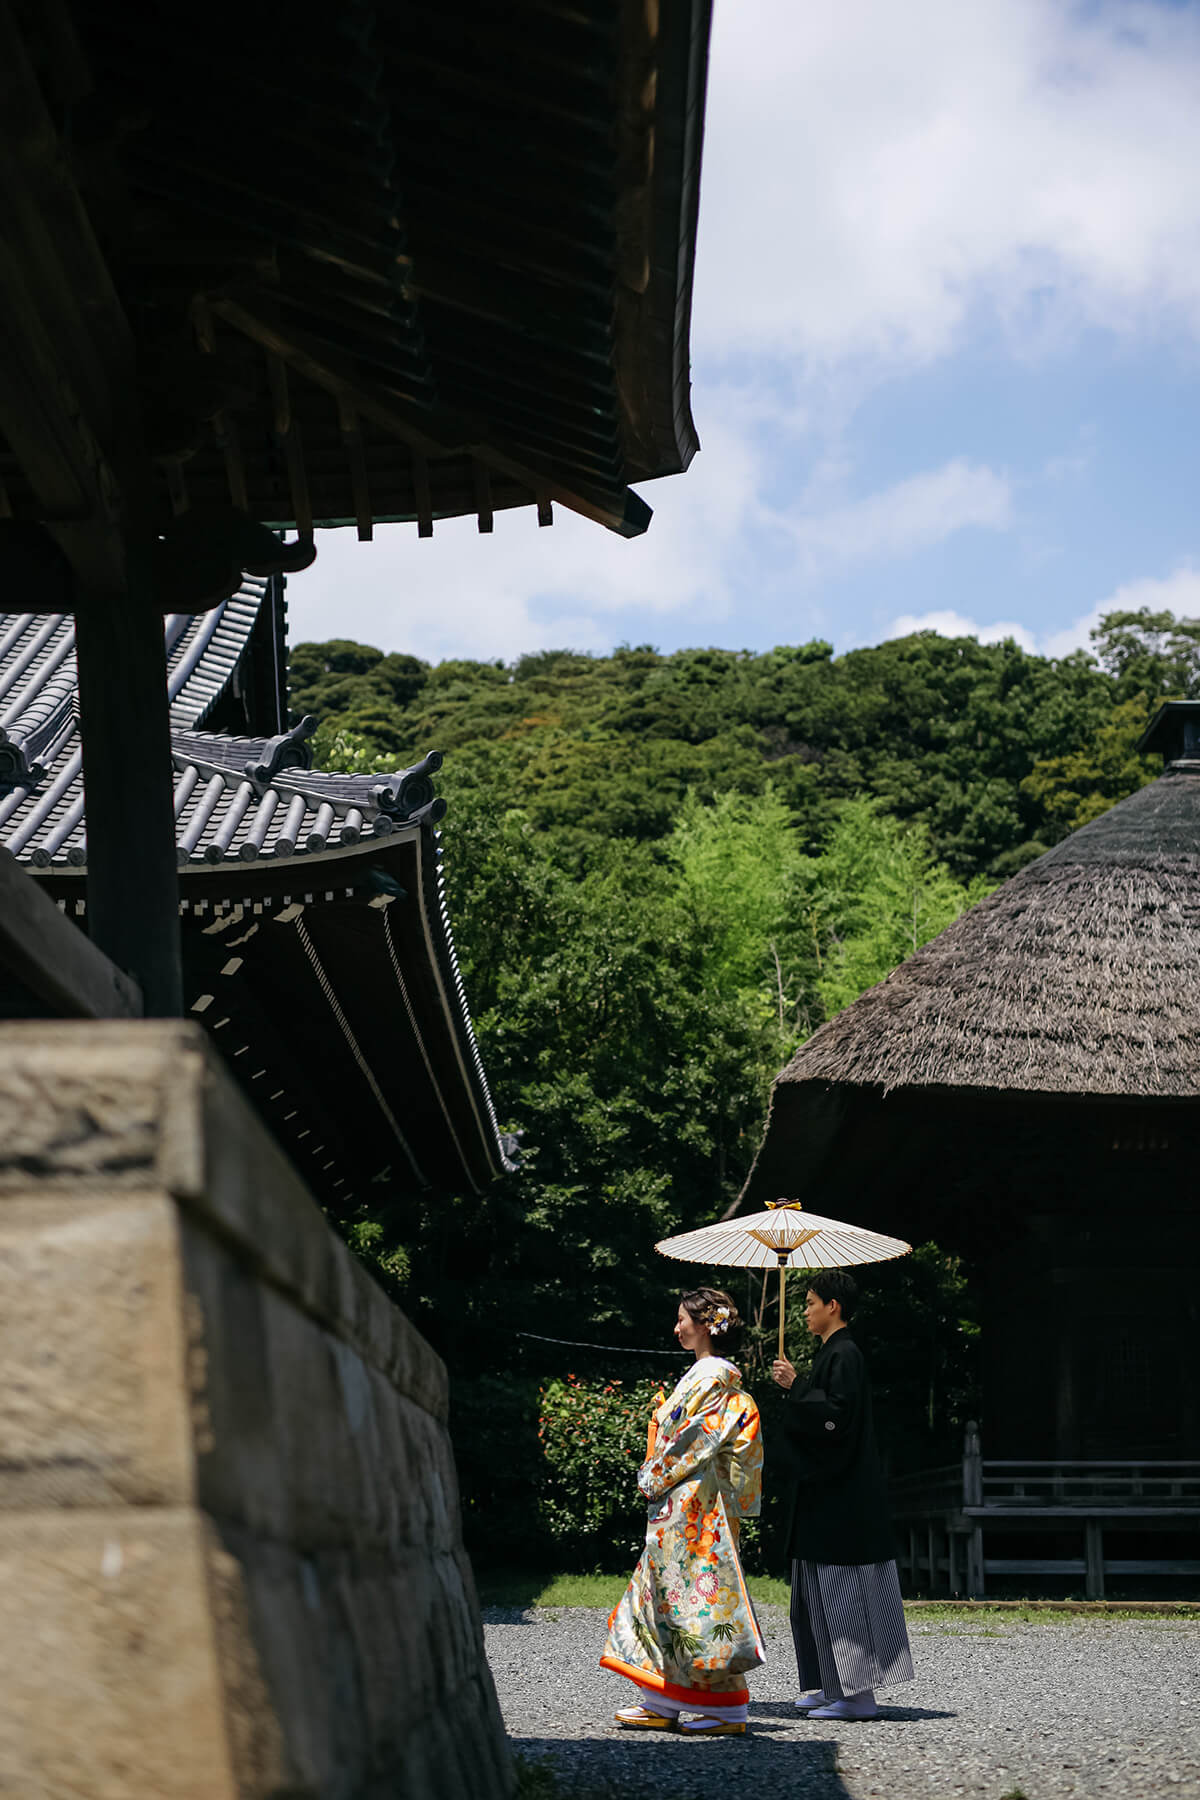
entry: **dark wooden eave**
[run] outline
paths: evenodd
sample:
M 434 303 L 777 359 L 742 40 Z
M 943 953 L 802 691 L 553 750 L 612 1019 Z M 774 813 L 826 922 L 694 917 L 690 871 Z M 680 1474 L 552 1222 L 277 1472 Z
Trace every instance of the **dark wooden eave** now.
M 489 532 L 497 509 L 531 504 L 546 525 L 556 500 L 628 537 L 646 529 L 651 511 L 629 482 L 684 469 L 696 445 L 687 398 L 687 341 L 710 0 L 351 0 L 286 23 L 267 0 L 213 0 L 197 30 L 142 0 L 0 0 L 0 603 L 75 619 L 81 759 L 89 797 L 88 916 L 92 941 L 138 984 L 148 1016 L 176 1016 L 181 999 L 163 616 L 194 616 L 233 595 L 243 577 L 296 571 L 312 560 L 315 525 L 410 520 L 428 537 L 437 518 L 472 513 Z M 271 527 L 292 525 L 299 538 L 284 544 Z
M 117 380 L 138 379 L 151 504 L 160 525 L 187 510 L 230 503 L 271 524 L 355 524 L 365 537 L 379 520 L 412 520 L 427 534 L 437 518 L 473 512 L 487 530 L 496 509 L 533 504 L 545 523 L 554 499 L 629 536 L 645 528 L 651 514 L 629 483 L 685 469 L 697 445 L 688 402 L 688 333 L 710 0 L 450 0 L 345 1 L 312 32 L 281 29 L 278 9 L 259 0 L 207 9 L 202 32 L 151 6 L 51 0 L 10 38 L 36 76 L 45 116 L 19 147 L 24 185 L 71 218 L 63 269 L 85 269 L 81 306 L 94 323 L 96 298 L 118 349 Z M 41 516 L 47 496 L 31 489 L 25 446 L 0 449 L 0 484 L 16 517 Z M 102 482 L 92 470 L 67 468 L 56 506 L 99 505 Z M 107 396 L 83 381 L 84 417 L 108 417 Z M 70 305 L 48 324 L 57 349 L 74 340 Z M 79 368 L 99 366 L 89 343 Z

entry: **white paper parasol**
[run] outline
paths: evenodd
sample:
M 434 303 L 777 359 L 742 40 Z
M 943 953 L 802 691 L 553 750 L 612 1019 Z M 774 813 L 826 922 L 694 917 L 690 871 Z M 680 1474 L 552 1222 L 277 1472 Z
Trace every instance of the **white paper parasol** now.
M 787 1269 L 837 1268 L 897 1258 L 911 1252 L 911 1244 L 853 1225 L 805 1212 L 799 1202 L 780 1200 L 761 1213 L 734 1218 L 660 1241 L 654 1247 L 660 1254 L 682 1261 L 761 1268 L 778 1267 L 780 1279 L 779 1357 L 784 1355 L 784 1306 Z

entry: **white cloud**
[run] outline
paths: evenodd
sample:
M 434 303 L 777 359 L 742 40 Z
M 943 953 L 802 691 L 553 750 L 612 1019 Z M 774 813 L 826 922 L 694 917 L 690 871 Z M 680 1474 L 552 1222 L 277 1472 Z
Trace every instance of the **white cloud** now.
M 841 0 L 836 5 L 798 5 L 795 0 L 737 0 L 716 9 L 702 199 L 696 321 L 699 345 L 711 355 L 757 350 L 821 360 L 866 355 L 923 359 L 950 349 L 973 309 L 982 301 L 1027 344 L 1087 322 L 1122 331 L 1169 318 L 1200 326 L 1200 215 L 1194 173 L 1200 162 L 1200 9 L 1141 0 L 1104 0 L 1086 8 L 1055 0 Z
M 1060 658 L 1076 649 L 1091 649 L 1090 632 L 1105 614 L 1115 611 L 1135 611 L 1145 607 L 1153 611 L 1167 611 L 1181 618 L 1200 618 L 1200 569 L 1185 564 L 1165 578 L 1142 577 L 1119 586 L 1108 596 L 1065 628 L 1045 635 L 1041 647 L 1044 654 Z
M 628 542 L 556 505 L 552 529 L 538 529 L 532 509 L 496 514 L 494 534 L 481 536 L 472 517 L 437 523 L 431 540 L 419 540 L 411 524 L 377 528 L 375 542 L 361 545 L 348 530 L 318 532 L 318 562 L 288 587 L 291 641 L 341 635 L 418 654 L 430 660 L 459 656 L 510 659 L 541 646 L 607 651 L 627 633 L 645 634 L 648 617 L 687 610 L 699 637 L 729 614 L 738 564 L 760 517 L 758 496 L 765 477 L 765 448 L 753 423 L 732 404 L 711 423 L 703 452 L 686 476 L 646 487 L 656 514 L 646 535 Z
M 1123 584 L 1064 628 L 1038 634 L 1016 621 L 999 621 L 986 625 L 953 610 L 901 615 L 893 619 L 882 635 L 885 640 L 928 629 L 946 637 L 974 637 L 982 643 L 994 643 L 1010 637 L 1028 651 L 1059 659 L 1078 649 L 1092 651 L 1091 632 L 1104 615 L 1116 611 L 1135 611 L 1145 607 L 1155 612 L 1166 611 L 1180 618 L 1200 618 L 1200 569 L 1185 564 L 1167 577 L 1143 577 Z
M 471 519 L 437 524 L 433 542 L 419 541 L 412 526 L 382 527 L 371 547 L 346 532 L 322 534 L 318 565 L 291 585 L 292 639 L 343 634 L 425 655 L 510 657 L 545 645 L 604 650 L 623 637 L 646 638 L 668 617 L 673 640 L 730 641 L 740 605 L 779 599 L 793 634 L 817 624 L 817 586 L 845 569 L 911 557 L 963 530 L 1005 531 L 1013 522 L 1011 478 L 984 459 L 1010 460 L 1016 485 L 1034 479 L 1009 439 L 999 452 L 971 420 L 972 451 L 865 494 L 857 467 L 854 410 L 881 377 L 955 352 L 983 315 L 1002 324 L 1010 353 L 1037 353 L 1092 325 L 1139 337 L 1172 331 L 1175 350 L 1200 334 L 1200 215 L 1193 172 L 1200 166 L 1200 5 L 1135 0 L 867 0 L 725 0 L 715 8 L 696 287 L 697 420 L 705 448 L 687 475 L 645 488 L 656 515 L 645 538 L 626 543 L 556 507 L 555 529 L 539 532 L 529 511 L 497 517 L 494 537 L 480 538 Z M 1081 642 L 1102 608 L 1142 603 L 1200 612 L 1200 596 L 1125 601 L 1133 583 L 1063 630 L 1043 635 L 1014 621 L 975 622 L 951 610 L 907 615 L 890 629 L 965 629 L 1061 652 Z M 1084 432 L 1074 453 L 1042 468 L 1047 484 L 1083 480 L 1093 446 Z M 910 452 L 909 465 L 953 452 L 953 443 Z M 1183 569 L 1169 583 L 1200 581 Z
M 803 553 L 814 566 L 886 559 L 928 548 L 967 527 L 1002 529 L 1011 523 L 1011 490 L 1007 479 L 990 469 L 957 459 L 935 470 L 921 472 L 875 493 L 818 514 L 790 518 L 788 525 Z
M 1026 651 L 1032 652 L 1038 649 L 1034 634 L 1018 621 L 998 621 L 985 626 L 955 611 L 944 610 L 919 614 L 904 614 L 893 619 L 883 633 L 883 641 L 930 630 L 946 638 L 971 637 L 985 644 L 997 643 L 1012 638 Z
M 471 518 L 438 523 L 433 540 L 419 540 L 410 526 L 378 527 L 375 542 L 363 545 L 347 530 L 319 532 L 317 563 L 288 587 L 291 641 L 343 635 L 434 659 L 463 655 L 509 660 L 539 646 L 605 651 L 632 628 L 644 632 L 649 619 L 686 611 L 694 642 L 727 635 L 740 573 L 769 543 L 791 592 L 854 563 L 884 562 L 928 548 L 967 527 L 1003 529 L 1011 522 L 1009 481 L 987 467 L 957 460 L 849 502 L 803 511 L 773 511 L 760 497 L 767 470 L 767 442 L 731 409 L 688 476 L 647 490 L 659 509 L 646 536 L 627 542 L 557 507 L 553 530 L 538 530 L 530 510 L 497 515 L 494 535 L 481 538 Z

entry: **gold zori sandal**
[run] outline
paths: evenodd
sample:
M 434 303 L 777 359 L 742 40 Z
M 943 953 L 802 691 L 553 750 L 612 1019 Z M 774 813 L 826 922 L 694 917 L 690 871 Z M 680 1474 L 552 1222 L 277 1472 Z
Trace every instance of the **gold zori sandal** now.
M 636 1705 L 620 1709 L 614 1715 L 615 1723 L 625 1728 L 674 1731 L 678 1729 L 678 1720 L 676 1716 L 667 1716 Z
M 682 1732 L 699 1735 L 746 1735 L 746 1721 L 734 1721 L 705 1715 L 696 1719 L 679 1720 L 679 1728 Z

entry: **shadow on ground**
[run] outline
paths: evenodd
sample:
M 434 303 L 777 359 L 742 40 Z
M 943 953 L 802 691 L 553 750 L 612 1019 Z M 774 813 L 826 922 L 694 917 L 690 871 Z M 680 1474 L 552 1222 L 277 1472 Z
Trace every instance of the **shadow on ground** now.
M 602 1739 L 512 1738 L 510 1742 L 521 1772 L 518 1800 L 649 1800 L 698 1800 L 698 1796 L 717 1796 L 731 1785 L 753 1800 L 849 1800 L 848 1791 L 837 1773 L 837 1742 L 772 1735 L 769 1729 L 752 1729 L 745 1737 L 708 1739 L 616 1732 Z
M 959 1715 L 953 1711 L 880 1704 L 878 1722 L 895 1722 L 952 1719 Z M 750 1726 L 771 1721 L 794 1724 L 800 1717 L 793 1702 L 781 1702 L 749 1703 Z M 868 1729 L 876 1720 L 852 1721 L 851 1729 L 856 1730 L 861 1726 Z M 818 1725 L 826 1721 L 812 1721 Z

